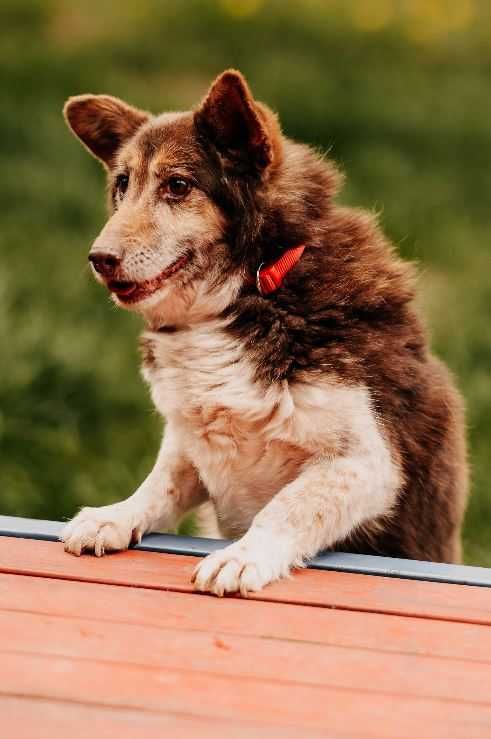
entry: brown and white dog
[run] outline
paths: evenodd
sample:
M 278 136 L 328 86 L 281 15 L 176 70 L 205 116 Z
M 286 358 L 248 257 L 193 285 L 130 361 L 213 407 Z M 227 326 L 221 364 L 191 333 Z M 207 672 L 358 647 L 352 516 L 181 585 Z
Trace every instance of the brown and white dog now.
M 182 514 L 209 500 L 213 504 L 221 533 L 238 541 L 201 561 L 194 574 L 195 588 L 215 593 L 256 591 L 325 548 L 455 563 L 460 557 L 460 527 L 468 491 L 462 403 L 445 368 L 429 353 L 424 332 L 413 304 L 413 269 L 397 257 L 370 214 L 337 206 L 332 200 L 342 180 L 335 167 L 306 146 L 284 137 L 274 113 L 253 98 L 241 74 L 230 69 L 217 78 L 197 111 L 153 116 L 108 95 L 84 95 L 69 99 L 64 110 L 68 124 L 90 152 L 103 162 L 108 172 L 112 213 L 88 255 L 96 278 L 109 290 L 116 305 L 141 313 L 148 327 L 142 337 L 143 371 L 155 404 L 166 420 L 165 436 L 153 470 L 135 493 L 124 502 L 100 508 L 84 508 L 64 529 L 65 550 L 77 555 L 125 549 L 146 531 L 175 526 Z

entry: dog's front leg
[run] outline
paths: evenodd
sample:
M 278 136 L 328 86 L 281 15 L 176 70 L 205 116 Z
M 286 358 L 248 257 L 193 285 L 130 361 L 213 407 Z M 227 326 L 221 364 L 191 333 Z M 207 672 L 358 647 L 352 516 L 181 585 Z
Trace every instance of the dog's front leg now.
M 106 552 L 125 549 L 132 543 L 139 542 L 143 533 L 160 528 L 173 528 L 184 513 L 205 500 L 207 496 L 205 489 L 200 481 L 196 470 L 181 452 L 177 436 L 168 422 L 164 439 L 153 469 L 143 483 L 131 497 L 119 503 L 95 508 L 83 508 L 65 528 L 62 533 L 61 538 L 65 545 L 65 550 L 78 556 L 85 551 L 94 552 L 96 556 L 101 556 Z
M 375 453 L 366 452 L 355 456 L 318 459 L 305 468 L 298 478 L 281 490 L 255 517 L 249 530 L 241 539 L 222 550 L 211 554 L 198 565 L 193 577 L 197 590 L 212 592 L 220 596 L 227 592 L 239 591 L 244 595 L 249 591 L 257 591 L 268 583 L 287 575 L 292 566 L 301 566 L 306 559 L 344 539 L 358 526 L 389 511 L 394 500 L 399 478 L 396 467 L 392 464 L 388 449 L 382 445 Z

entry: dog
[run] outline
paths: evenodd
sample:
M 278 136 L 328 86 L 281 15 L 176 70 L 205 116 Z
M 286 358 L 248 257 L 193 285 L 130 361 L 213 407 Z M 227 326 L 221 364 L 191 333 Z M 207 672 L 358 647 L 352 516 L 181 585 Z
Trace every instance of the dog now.
M 200 561 L 193 575 L 195 589 L 216 594 L 256 591 L 284 576 L 323 549 L 448 562 L 460 560 L 460 531 L 468 489 L 463 404 L 447 370 L 429 351 L 422 323 L 414 305 L 414 268 L 398 257 L 370 213 L 338 206 L 333 199 L 343 180 L 335 165 L 309 147 L 283 136 L 276 114 L 254 97 L 240 72 L 227 69 L 214 82 L 195 111 L 154 116 L 106 94 L 70 97 L 63 112 L 70 129 L 107 169 L 111 215 L 90 250 L 89 258 L 95 278 L 109 291 L 115 305 L 142 314 L 146 327 L 141 340 L 143 371 L 155 405 L 166 421 L 165 434 L 154 468 L 134 494 L 123 502 L 99 508 L 83 508 L 62 532 L 65 549 L 75 555 L 123 550 L 152 530 L 174 527 L 184 513 L 208 502 L 213 505 L 221 535 L 235 541 Z

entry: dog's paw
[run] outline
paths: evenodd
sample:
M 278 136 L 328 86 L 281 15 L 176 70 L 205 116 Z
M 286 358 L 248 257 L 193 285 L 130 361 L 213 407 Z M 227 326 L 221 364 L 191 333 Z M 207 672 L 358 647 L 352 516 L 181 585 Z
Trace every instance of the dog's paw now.
M 60 538 L 64 543 L 65 551 L 79 556 L 84 552 L 92 552 L 99 557 L 108 552 L 127 549 L 131 542 L 139 542 L 143 533 L 141 529 L 135 522 L 135 515 L 125 502 L 98 508 L 84 508 L 65 526 Z
M 267 584 L 287 575 L 289 571 L 289 560 L 279 557 L 273 546 L 261 546 L 258 542 L 248 543 L 247 536 L 243 539 L 223 549 L 209 555 L 201 561 L 193 573 L 192 580 L 196 590 L 213 593 L 221 597 L 226 593 L 239 592 L 245 598 L 249 592 L 261 590 Z

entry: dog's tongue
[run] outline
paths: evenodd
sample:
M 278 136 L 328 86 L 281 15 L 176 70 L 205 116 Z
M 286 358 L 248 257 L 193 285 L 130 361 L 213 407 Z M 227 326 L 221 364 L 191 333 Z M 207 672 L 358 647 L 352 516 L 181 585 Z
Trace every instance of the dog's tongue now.
M 109 283 L 109 289 L 114 292 L 119 296 L 125 297 L 131 295 L 135 290 L 137 286 L 135 282 L 112 281 L 114 282 Z

